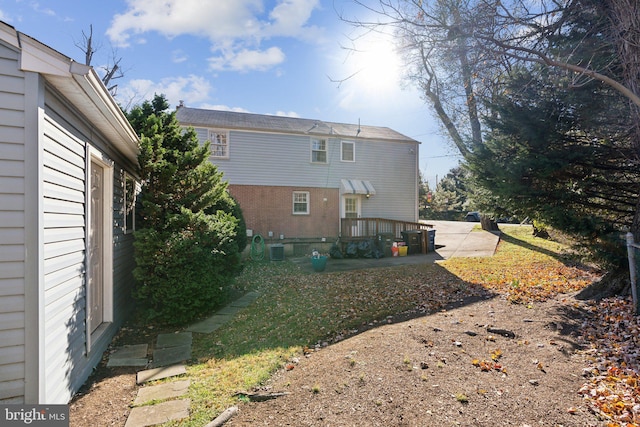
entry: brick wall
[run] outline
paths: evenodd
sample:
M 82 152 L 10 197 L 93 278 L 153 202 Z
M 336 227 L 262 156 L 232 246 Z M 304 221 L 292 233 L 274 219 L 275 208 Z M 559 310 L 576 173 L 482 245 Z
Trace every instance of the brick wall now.
M 268 240 L 268 232 L 272 230 L 274 238 L 278 239 L 280 235 L 284 235 L 285 239 L 318 239 L 325 238 L 329 241 L 335 240 L 339 233 L 340 216 L 339 209 L 340 198 L 338 189 L 330 188 L 229 185 L 229 191 L 238 201 L 242 209 L 247 228 L 253 230 L 254 235 L 259 233 Z M 309 191 L 310 205 L 310 213 L 306 215 L 293 214 L 293 191 Z

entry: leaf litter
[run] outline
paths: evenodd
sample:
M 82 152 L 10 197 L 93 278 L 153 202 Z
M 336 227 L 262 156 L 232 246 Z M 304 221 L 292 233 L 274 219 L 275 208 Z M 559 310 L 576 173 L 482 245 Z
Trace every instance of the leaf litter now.
M 364 270 L 338 274 L 303 274 L 293 263 L 281 263 L 275 272 L 270 264 L 252 265 L 254 282 L 246 284 L 246 289 L 255 289 L 263 294 L 250 312 L 271 319 L 268 325 L 255 321 L 248 313 L 239 313 L 235 323 L 235 350 L 228 355 L 252 352 L 263 343 L 280 342 L 283 347 L 302 344 L 300 362 L 284 362 L 282 371 L 261 387 L 279 387 L 296 392 L 267 404 L 242 404 L 241 415 L 229 425 L 357 425 L 368 419 L 367 425 L 505 425 L 528 425 L 632 427 L 640 426 L 639 349 L 640 329 L 627 298 L 613 298 L 585 305 L 574 300 L 570 295 L 599 278 L 599 271 L 563 259 L 561 245 L 509 232 L 493 258 L 459 258 L 432 265 Z M 563 321 L 548 312 L 548 304 L 579 312 L 582 325 L 559 327 Z M 556 367 L 580 357 L 583 376 L 576 378 Z M 510 321 L 518 336 L 508 337 L 487 332 L 487 325 L 507 326 Z M 395 365 L 395 375 L 382 368 L 387 364 Z M 474 298 L 478 303 L 453 307 Z M 559 329 L 549 328 L 552 317 Z M 345 354 L 353 355 L 340 365 Z M 545 398 L 534 396 L 539 389 Z M 407 349 L 416 346 L 415 355 Z
M 579 391 L 590 404 L 593 410 L 611 421 L 608 426 L 640 427 L 640 316 L 634 316 L 631 298 L 616 297 L 606 299 L 590 305 L 591 318 L 582 325 L 584 344 L 587 349 L 583 351 L 592 364 L 583 371 L 588 381 Z
M 516 416 L 519 406 L 511 408 L 505 399 L 520 392 L 498 383 L 519 382 L 540 390 L 549 400 L 547 407 L 539 406 L 534 398 L 525 398 L 541 418 L 546 414 L 550 425 L 578 425 L 638 427 L 640 383 L 638 376 L 639 321 L 631 315 L 630 303 L 622 298 L 614 298 L 595 304 L 578 303 L 571 295 L 597 280 L 602 274 L 596 269 L 573 262 L 562 253 L 562 245 L 549 241 L 535 240 L 540 250 L 531 250 L 531 238 L 515 233 L 500 243 L 496 256 L 489 258 L 460 258 L 440 262 L 435 266 L 407 266 L 396 268 L 363 270 L 351 273 L 315 275 L 297 279 L 299 288 L 312 295 L 316 292 L 330 295 L 331 306 L 316 307 L 325 317 L 337 312 L 324 340 L 335 344 L 319 352 L 310 351 L 306 357 L 317 358 L 319 354 L 339 351 L 343 345 L 354 353 L 356 346 L 347 344 L 364 338 L 367 327 L 396 321 L 399 310 L 431 320 L 433 313 L 447 316 L 452 303 L 478 297 L 482 306 L 495 298 L 519 308 L 520 321 L 530 333 L 550 316 L 545 315 L 537 319 L 525 311 L 537 312 L 548 303 L 562 307 L 561 311 L 578 311 L 581 323 L 572 328 L 574 341 L 567 340 L 560 321 L 549 325 L 558 328 L 558 335 L 537 342 L 525 334 L 504 336 L 489 334 L 477 314 L 468 314 L 477 321 L 470 324 L 469 319 L 453 320 L 454 325 L 467 325 L 462 335 L 448 337 L 448 351 L 444 351 L 437 335 L 451 332 L 451 328 L 429 325 L 429 336 L 418 337 L 428 357 L 414 356 L 419 362 L 409 363 L 405 354 L 398 370 L 403 372 L 419 370 L 422 383 L 429 383 L 454 366 L 460 371 L 453 380 L 462 391 L 449 387 L 448 396 L 465 396 L 465 409 L 457 412 L 441 407 L 448 423 L 461 419 L 462 411 L 472 412 L 479 398 L 500 408 L 507 418 Z M 343 405 L 324 401 L 323 405 L 303 410 L 304 424 L 317 425 L 334 422 L 348 426 L 347 409 L 333 408 L 341 418 L 327 412 L 334 405 Z M 380 368 L 386 359 L 375 360 L 376 345 L 385 345 L 382 341 L 369 339 L 366 353 L 359 350 L 357 361 L 351 359 L 350 370 L 365 366 Z M 583 377 L 558 370 L 558 358 L 553 354 L 564 354 L 566 358 L 582 357 L 582 366 L 591 363 L 583 372 Z M 342 399 L 349 399 L 348 373 L 326 364 L 319 371 L 327 382 L 333 371 L 346 382 L 335 388 Z M 307 367 L 290 371 L 285 387 L 294 387 L 317 370 Z M 265 418 L 278 420 L 278 408 L 272 408 L 262 416 L 239 419 L 231 425 L 247 425 Z M 415 425 L 410 422 L 411 414 L 399 415 L 389 408 L 384 399 L 376 398 L 373 412 L 379 413 L 386 408 L 405 421 L 399 425 Z M 416 410 L 426 418 L 419 422 L 436 425 L 437 410 Z M 550 382 L 571 383 L 569 393 L 554 394 L 558 390 L 548 389 Z M 437 399 L 443 398 L 433 390 L 446 389 L 448 381 L 441 379 L 427 389 Z M 372 372 L 359 373 L 357 384 L 360 389 L 368 388 Z M 496 425 L 488 410 L 485 419 L 474 417 L 474 425 Z M 478 383 L 465 364 L 484 376 Z M 375 369 L 378 380 L 392 383 L 379 369 Z M 319 394 L 324 399 L 333 385 L 325 384 Z M 301 420 L 288 411 L 286 419 L 294 423 Z M 526 362 L 516 355 L 530 354 L 537 356 Z M 356 412 L 367 406 L 361 401 L 350 409 Z M 381 420 L 391 418 L 390 414 L 379 414 Z M 415 323 L 411 323 L 412 332 L 417 333 Z M 478 339 L 468 346 L 468 339 Z M 401 341 L 397 341 L 398 348 L 404 348 Z M 360 321 L 360 328 L 351 321 Z M 276 377 L 270 386 L 278 384 Z M 489 321 L 494 320 L 490 310 Z M 302 410 L 296 405 L 294 412 Z M 407 400 L 406 391 L 401 393 Z

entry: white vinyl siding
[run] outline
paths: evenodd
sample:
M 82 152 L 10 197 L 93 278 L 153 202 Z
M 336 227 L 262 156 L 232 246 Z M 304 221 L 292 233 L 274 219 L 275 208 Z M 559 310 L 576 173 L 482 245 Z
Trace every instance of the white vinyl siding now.
M 18 68 L 18 53 L 0 44 L 0 133 L 0 403 L 20 403 L 24 402 L 25 384 L 25 259 L 26 248 L 25 225 L 25 119 L 24 115 L 25 93 L 25 80 Z
M 44 312 L 43 353 L 44 376 L 41 380 L 47 403 L 66 403 L 85 381 L 131 307 L 129 292 L 132 285 L 133 253 L 133 234 L 125 234 L 124 181 L 127 173 L 100 150 L 93 150 L 110 167 L 106 206 L 111 210 L 105 217 L 110 237 L 108 241 L 111 254 L 106 260 L 104 268 L 109 276 L 110 296 L 107 306 L 106 323 L 98 336 L 87 336 L 86 319 L 86 228 L 88 224 L 86 200 L 88 189 L 87 173 L 89 162 L 87 145 L 107 146 L 104 140 L 83 127 L 84 123 L 81 118 L 72 116 L 62 100 L 51 96 L 48 100 L 47 112 L 44 117 L 43 141 L 42 202 L 44 227 L 43 238 Z
M 57 123 L 54 118 L 46 115 L 43 143 L 43 175 L 46 185 L 43 190 L 44 252 L 44 354 L 46 367 L 44 383 L 46 396 L 55 396 L 62 400 L 54 403 L 62 403 L 70 397 L 70 374 L 74 371 L 73 364 L 82 364 L 83 354 L 75 349 L 84 342 L 84 326 L 75 319 L 84 316 L 85 228 L 85 149 L 83 141 L 69 132 Z M 73 351 L 72 355 L 66 350 Z
M 323 188 L 340 188 L 341 179 L 360 179 L 370 181 L 376 190 L 376 195 L 361 205 L 361 217 L 376 217 L 412 221 L 417 220 L 417 163 L 418 147 L 416 143 L 359 139 L 354 142 L 354 148 L 357 155 L 357 162 L 340 162 L 341 138 L 327 138 L 328 168 L 309 164 L 310 149 L 309 136 L 247 131 L 230 130 L 230 138 L 233 142 L 233 156 L 228 160 L 217 162 L 215 158 L 210 158 L 231 184 Z M 196 129 L 197 134 L 206 139 L 206 128 Z
M 28 38 L 23 39 L 30 50 L 28 61 L 46 69 L 64 63 L 63 74 L 22 71 L 21 66 L 31 69 L 22 59 L 17 34 L 3 24 L 0 45 L 0 404 L 66 404 L 85 381 L 99 361 L 110 340 L 131 309 L 130 292 L 133 283 L 133 236 L 124 234 L 123 202 L 122 187 L 125 172 L 135 173 L 135 156 L 119 150 L 133 148 L 133 140 L 125 147 L 121 140 L 107 140 L 100 130 L 127 133 L 116 120 L 97 123 L 84 116 L 85 112 L 92 117 L 106 117 L 100 107 L 109 105 L 89 96 L 96 94 L 78 91 L 83 83 L 91 85 L 91 80 L 76 85 L 72 77 L 63 75 L 70 67 L 60 54 Z M 114 304 L 114 323 L 88 353 L 84 324 L 86 227 L 86 149 L 89 144 L 95 146 L 110 159 L 114 159 L 113 208 L 113 240 L 113 264 L 105 267 L 114 275 Z M 75 98 L 73 105 L 62 93 Z

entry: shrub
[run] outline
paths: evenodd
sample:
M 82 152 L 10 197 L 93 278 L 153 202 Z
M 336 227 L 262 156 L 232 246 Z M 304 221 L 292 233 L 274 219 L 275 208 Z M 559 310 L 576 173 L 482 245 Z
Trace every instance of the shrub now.
M 144 229 L 137 232 L 135 244 L 137 265 L 134 274 L 138 285 L 134 292 L 135 298 L 140 301 L 147 317 L 169 324 L 182 324 L 192 320 L 221 304 L 227 295 L 230 283 L 240 264 L 239 255 L 234 238 L 237 219 L 230 215 L 220 211 L 216 215 L 194 214 L 186 210 L 180 219 L 186 222 L 185 227 L 176 227 L 167 231 L 159 231 L 152 229 Z
M 145 102 L 127 114 L 136 131 L 141 135 L 139 161 L 142 188 L 140 196 L 139 227 L 135 234 L 136 284 L 133 295 L 148 316 L 170 324 L 186 323 L 209 311 L 223 302 L 231 286 L 234 274 L 240 270 L 240 252 L 246 245 L 246 227 L 239 207 L 229 194 L 221 172 L 209 161 L 210 152 L 209 143 L 201 144 L 193 129 L 182 129 L 175 118 L 175 113 L 167 113 L 168 104 L 163 96 L 156 96 L 152 102 Z

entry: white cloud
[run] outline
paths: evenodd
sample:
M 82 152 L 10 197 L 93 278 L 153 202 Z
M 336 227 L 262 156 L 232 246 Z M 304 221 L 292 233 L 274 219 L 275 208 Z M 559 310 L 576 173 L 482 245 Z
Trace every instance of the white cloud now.
M 197 103 L 205 100 L 209 97 L 212 87 L 208 80 L 202 77 L 193 75 L 185 77 L 165 78 L 159 82 L 143 79 L 135 79 L 130 81 L 124 86 L 118 87 L 118 101 L 127 109 L 134 105 L 139 104 L 146 100 L 151 100 L 155 94 L 164 94 L 171 106 L 176 107 L 182 99 L 187 103 Z
M 56 12 L 49 8 L 45 7 L 44 8 L 37 2 L 32 2 L 31 5 L 32 9 L 36 12 L 51 16 L 57 16 Z
M 215 2 L 204 2 L 200 0 L 127 0 L 128 10 L 121 14 L 116 14 L 107 33 L 113 43 L 122 46 L 128 46 L 131 36 L 151 31 L 155 31 L 169 38 L 184 34 L 189 34 L 199 36 L 205 36 L 214 41 L 219 39 L 240 37 L 244 34 L 254 34 L 259 26 L 254 15 L 261 13 L 261 0 L 219 0 Z
M 189 57 L 188 56 L 185 52 L 179 49 L 171 52 L 172 62 L 175 63 L 181 63 L 187 61 Z
M 316 28 L 312 27 L 305 28 L 305 23 L 310 19 L 312 11 L 319 6 L 318 0 L 281 0 L 279 4 L 271 11 L 269 15 L 272 20 L 268 28 L 268 33 L 275 35 L 298 36 L 302 34 L 303 29 L 307 32 Z
M 213 57 L 209 59 L 211 69 L 216 70 L 223 70 L 242 71 L 255 70 L 264 71 L 283 62 L 286 56 L 281 49 L 277 47 L 271 47 L 264 51 L 244 49 L 238 52 L 228 51 L 222 56 Z
M 266 10 L 262 0 L 218 0 L 214 1 L 190 0 L 126 0 L 128 8 L 125 12 L 114 16 L 107 34 L 114 46 L 128 46 L 137 38 L 149 32 L 156 32 L 168 38 L 185 35 L 207 38 L 211 43 L 215 57 L 211 59 L 215 69 L 225 69 L 238 70 L 241 66 L 246 65 L 246 69 L 265 70 L 281 62 L 285 56 L 280 48 L 274 47 L 265 50 L 260 47 L 264 40 L 276 37 L 291 37 L 309 40 L 318 40 L 321 29 L 308 25 L 312 12 L 320 6 L 320 0 L 277 0 L 277 4 L 270 10 Z
M 277 116 L 285 117 L 300 118 L 300 115 L 297 113 L 293 111 L 286 112 L 282 111 L 278 111 L 274 114 Z

